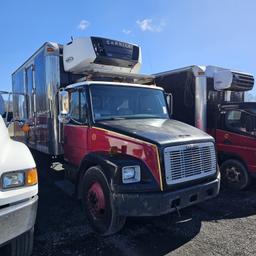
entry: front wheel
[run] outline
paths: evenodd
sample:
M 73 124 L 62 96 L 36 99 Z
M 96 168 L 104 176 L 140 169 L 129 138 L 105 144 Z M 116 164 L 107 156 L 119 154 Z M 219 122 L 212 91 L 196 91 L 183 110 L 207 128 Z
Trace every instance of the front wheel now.
M 116 211 L 113 204 L 112 195 L 106 177 L 102 171 L 101 167 L 95 166 L 88 169 L 85 174 L 83 178 L 83 187 L 82 204 L 88 219 L 91 225 L 96 232 L 104 236 L 113 234 L 117 232 L 124 226 L 126 218 L 123 216 L 119 216 Z
M 249 186 L 250 182 L 250 177 L 244 164 L 239 161 L 235 159 L 229 159 L 222 163 L 220 170 L 221 170 L 221 174 L 222 182 L 225 186 L 234 190 L 240 190 L 244 189 Z

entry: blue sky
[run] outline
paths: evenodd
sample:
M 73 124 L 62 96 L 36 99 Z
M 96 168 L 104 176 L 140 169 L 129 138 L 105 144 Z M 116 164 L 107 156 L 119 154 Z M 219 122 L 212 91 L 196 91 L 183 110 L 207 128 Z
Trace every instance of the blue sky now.
M 0 70 L 0 89 L 11 90 L 11 73 L 21 64 L 38 48 L 46 41 L 52 41 L 65 44 L 69 41 L 71 37 L 96 35 L 135 43 L 142 46 L 143 60 L 142 73 L 154 73 L 193 64 L 202 65 L 215 65 L 233 68 L 249 72 L 256 75 L 256 1 L 252 0 L 151 0 L 124 1 L 120 0 L 96 1 L 76 0 L 72 1 L 26 0 L 21 1 L 3 0 L 0 7 L 0 27 L 1 31 L 0 50 L 1 55 Z

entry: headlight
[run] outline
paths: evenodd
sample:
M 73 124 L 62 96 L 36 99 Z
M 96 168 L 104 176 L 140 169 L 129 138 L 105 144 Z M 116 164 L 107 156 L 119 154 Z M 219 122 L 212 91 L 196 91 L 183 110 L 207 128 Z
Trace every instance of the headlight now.
M 4 173 L 2 177 L 3 189 L 13 188 L 15 187 L 19 187 L 25 185 L 25 173 L 23 172 L 12 172 L 8 173 Z
M 1 177 L 2 184 L 2 188 L 4 189 L 8 189 L 25 186 L 29 186 L 34 185 L 38 183 L 37 171 L 36 168 L 33 168 L 33 169 L 17 171 L 9 172 L 2 174 L 2 179 Z
M 141 177 L 140 166 L 127 166 L 122 168 L 122 181 L 124 184 L 131 183 L 135 183 L 140 181 L 141 179 Z

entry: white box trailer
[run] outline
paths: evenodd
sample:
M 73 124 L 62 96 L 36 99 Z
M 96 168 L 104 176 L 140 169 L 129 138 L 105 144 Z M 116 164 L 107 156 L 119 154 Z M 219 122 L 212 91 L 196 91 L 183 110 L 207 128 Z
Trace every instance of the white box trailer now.
M 124 75 L 129 80 L 129 76 L 140 79 L 144 76 L 136 75 L 139 71 L 141 63 L 141 49 L 136 45 L 131 44 L 109 39 L 94 37 L 78 38 L 69 43 L 65 47 L 65 58 L 63 61 L 63 45 L 51 42 L 47 42 L 41 47 L 22 65 L 12 74 L 12 90 L 14 94 L 13 105 L 13 115 L 15 120 L 26 121 L 30 127 L 27 133 L 22 132 L 18 122 L 15 122 L 14 133 L 16 139 L 26 143 L 29 147 L 48 154 L 55 155 L 60 155 L 63 153 L 62 144 L 62 126 L 58 120 L 58 93 L 59 89 L 75 82 L 89 74 L 96 76 L 100 74 L 104 71 L 104 77 L 110 75 L 118 80 L 120 76 Z M 25 98 L 20 95 L 25 94 Z

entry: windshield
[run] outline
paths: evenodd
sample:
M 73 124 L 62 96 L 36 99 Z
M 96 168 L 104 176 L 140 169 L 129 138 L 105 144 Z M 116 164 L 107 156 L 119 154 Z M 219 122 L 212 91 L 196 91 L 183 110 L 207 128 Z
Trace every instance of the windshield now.
M 0 91 L 0 114 L 5 120 L 9 122 L 12 118 L 13 117 L 12 102 L 12 98 L 10 93 Z
M 2 95 L 0 92 L 0 115 L 4 115 L 5 111 L 5 103 Z
M 163 91 L 156 89 L 145 88 L 139 87 L 123 86 L 109 85 L 92 85 L 90 88 L 91 91 L 93 112 L 95 121 L 103 120 L 122 119 L 145 118 L 162 118 L 166 119 L 169 118 L 167 111 L 166 103 Z

